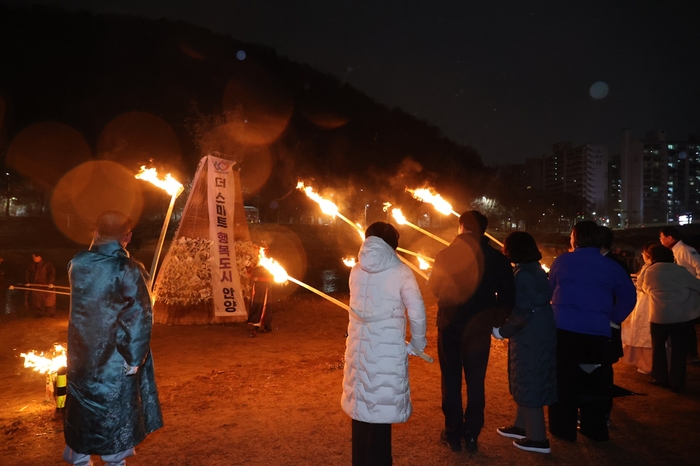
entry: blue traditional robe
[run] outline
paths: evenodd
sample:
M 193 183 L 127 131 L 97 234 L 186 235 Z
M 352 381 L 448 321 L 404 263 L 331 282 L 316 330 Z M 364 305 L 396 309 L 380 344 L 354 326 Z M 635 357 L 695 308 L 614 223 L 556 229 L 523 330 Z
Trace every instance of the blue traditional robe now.
M 163 423 L 150 350 L 152 326 L 152 311 L 147 272 L 141 263 L 130 258 L 128 253 L 116 240 L 93 244 L 89 250 L 78 253 L 69 264 L 69 276 L 71 287 L 71 301 L 68 331 L 67 366 L 67 391 L 64 433 L 66 444 L 76 452 L 87 454 L 106 455 L 128 450 L 143 441 L 147 434 L 161 427 Z M 140 367 L 135 375 L 126 375 L 125 365 Z

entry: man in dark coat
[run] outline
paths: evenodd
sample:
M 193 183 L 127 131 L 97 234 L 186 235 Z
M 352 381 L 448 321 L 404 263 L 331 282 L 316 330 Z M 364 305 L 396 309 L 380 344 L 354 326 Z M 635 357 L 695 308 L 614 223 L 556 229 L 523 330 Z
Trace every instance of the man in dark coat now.
M 32 254 L 32 262 L 26 271 L 25 276 L 25 283 L 28 285 L 45 285 L 48 289 L 52 289 L 55 282 L 55 268 L 53 264 L 43 259 L 40 253 L 36 252 Z M 43 291 L 27 291 L 27 307 L 34 316 L 38 318 L 43 317 L 55 317 L 56 307 L 56 294 L 45 290 Z
M 122 213 L 110 211 L 103 214 L 98 218 L 93 242 L 89 249 L 78 253 L 69 264 L 69 276 L 71 288 L 71 302 L 68 331 L 67 366 L 67 392 L 64 431 L 66 446 L 63 457 L 67 462 L 77 465 L 92 465 L 90 454 L 100 455 L 107 465 L 124 465 L 127 457 L 134 455 L 134 447 L 146 438 L 147 434 L 161 427 L 163 423 L 154 375 L 150 346 L 152 326 L 152 311 L 148 275 L 142 264 L 130 258 L 125 248 L 131 237 L 131 220 Z
M 449 246 L 438 253 L 429 282 L 432 291 L 438 299 L 438 352 L 441 371 L 442 409 L 445 416 L 445 429 L 441 434 L 441 441 L 457 452 L 462 450 L 461 442 L 464 437 L 468 451 L 477 451 L 477 440 L 484 423 L 485 394 L 484 383 L 490 350 L 492 328 L 502 326 L 515 304 L 515 287 L 511 265 L 505 256 L 490 246 L 484 235 L 487 225 L 487 218 L 477 211 L 468 211 L 460 216 L 458 235 Z M 467 387 L 467 404 L 464 412 L 462 402 L 462 371 Z

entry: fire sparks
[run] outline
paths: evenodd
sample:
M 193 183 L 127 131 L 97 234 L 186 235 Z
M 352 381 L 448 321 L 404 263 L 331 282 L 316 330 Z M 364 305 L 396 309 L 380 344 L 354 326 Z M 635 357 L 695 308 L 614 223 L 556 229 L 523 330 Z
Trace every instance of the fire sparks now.
M 60 344 L 54 345 L 53 356 L 47 355 L 46 357 L 42 351 L 41 354 L 37 354 L 33 351 L 29 351 L 28 353 L 21 353 L 20 356 L 25 358 L 24 367 L 31 368 L 35 371 L 43 374 L 48 373 L 56 373 L 59 368 L 66 366 L 67 362 L 66 349 Z
M 278 283 L 284 283 L 289 279 L 288 275 L 286 271 L 276 260 L 266 257 L 264 248 L 260 248 L 259 255 L 259 264 L 269 271 L 273 276 L 274 281 Z
M 452 208 L 451 204 L 445 200 L 431 188 L 423 188 L 412 190 L 406 187 L 406 190 L 414 196 L 414 198 L 423 202 L 429 203 L 433 205 L 437 211 L 445 215 L 454 214 L 452 215 L 459 216 Z
M 314 192 L 313 188 L 309 186 L 305 186 L 303 182 L 299 181 L 296 187 L 304 192 L 307 196 L 313 200 L 318 203 L 321 208 L 322 212 L 328 215 L 335 216 L 338 214 L 338 207 L 332 202 L 328 200 L 323 198 L 318 194 Z
M 353 257 L 349 257 L 351 258 L 343 258 L 342 260 L 345 265 L 349 267 L 352 267 L 356 265 L 356 259 Z
M 166 174 L 164 179 L 158 178 L 158 174 L 155 168 L 146 169 L 143 165 L 140 172 L 134 177 L 137 179 L 141 179 L 147 181 L 164 190 L 171 196 L 178 196 L 184 189 L 183 185 L 172 177 L 170 173 Z

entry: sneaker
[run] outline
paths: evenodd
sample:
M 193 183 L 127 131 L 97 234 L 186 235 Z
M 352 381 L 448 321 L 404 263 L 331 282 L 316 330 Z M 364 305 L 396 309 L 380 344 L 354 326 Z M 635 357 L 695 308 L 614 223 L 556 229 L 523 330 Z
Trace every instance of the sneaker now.
M 443 430 L 440 435 L 440 442 L 449 447 L 451 451 L 456 452 L 461 452 L 462 448 L 461 441 L 456 442 L 450 441 L 445 430 Z
M 515 426 L 511 426 L 507 427 L 501 427 L 497 428 L 497 433 L 502 436 L 517 439 L 521 439 L 526 438 L 526 434 L 525 429 L 520 428 Z
M 465 437 L 465 447 L 467 451 L 472 452 L 472 453 L 477 451 L 478 449 L 477 438 L 475 437 Z
M 513 441 L 513 445 L 517 448 L 527 451 L 543 453 L 551 453 L 550 444 L 548 438 L 543 441 L 535 441 L 524 438 L 522 439 L 518 439 Z

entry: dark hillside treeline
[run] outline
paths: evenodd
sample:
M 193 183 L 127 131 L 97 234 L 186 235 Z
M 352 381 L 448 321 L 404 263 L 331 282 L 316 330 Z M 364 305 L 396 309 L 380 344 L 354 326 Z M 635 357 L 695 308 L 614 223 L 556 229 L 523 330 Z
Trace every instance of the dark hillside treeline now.
M 380 193 L 392 188 L 401 193 L 405 187 L 430 182 L 444 193 L 467 202 L 487 184 L 488 175 L 476 150 L 453 143 L 442 136 L 438 129 L 398 109 L 381 105 L 342 81 L 277 55 L 276 51 L 184 23 L 124 16 L 70 13 L 50 8 L 13 9 L 0 5 L 0 152 L 5 169 L 14 169 L 5 156 L 15 137 L 25 129 L 40 122 L 61 122 L 82 134 L 95 159 L 107 158 L 121 163 L 131 170 L 150 162 L 173 170 L 185 179 L 191 176 L 201 155 L 213 149 L 240 162 L 244 191 L 260 208 L 262 218 L 281 215 L 266 210 L 280 208 L 298 179 L 312 179 L 319 185 L 345 190 L 349 196 L 360 191 Z M 102 134 L 112 121 L 133 111 L 155 116 L 173 129 L 180 151 L 124 151 L 124 141 Z M 74 167 L 67 156 L 65 172 Z M 246 173 L 256 173 L 256 180 L 246 179 Z

